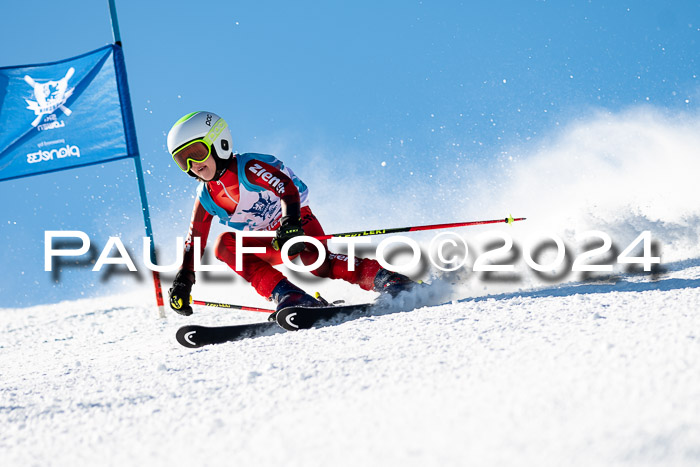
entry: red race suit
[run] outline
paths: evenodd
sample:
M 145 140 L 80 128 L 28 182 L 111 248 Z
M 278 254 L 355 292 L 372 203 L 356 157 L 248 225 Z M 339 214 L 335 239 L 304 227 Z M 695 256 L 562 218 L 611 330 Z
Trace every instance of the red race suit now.
M 219 235 L 215 243 L 215 256 L 235 271 L 236 245 L 236 230 L 276 230 L 289 207 L 296 205 L 300 212 L 304 234 L 311 237 L 324 235 L 323 228 L 308 205 L 308 188 L 295 174 L 274 156 L 259 154 L 233 154 L 226 171 L 216 181 L 202 182 L 194 205 L 189 232 L 186 240 L 182 269 L 194 271 L 194 238 L 200 237 L 202 255 L 207 242 L 213 218 L 218 217 L 220 221 L 235 230 Z M 265 253 L 244 253 L 242 269 L 236 272 L 253 286 L 261 296 L 269 299 L 274 288 L 285 276 L 272 266 L 282 264 L 281 252 L 274 250 L 268 237 L 244 238 L 244 247 L 265 247 Z M 376 260 L 355 258 L 355 271 L 349 271 L 347 255 L 329 253 L 326 240 L 322 240 L 325 250 L 325 257 L 322 264 L 312 272 L 315 276 L 333 279 L 341 279 L 357 285 L 366 290 L 373 290 L 375 276 L 381 267 Z M 313 264 L 318 258 L 318 249 L 307 243 L 307 248 L 298 255 L 305 265 Z

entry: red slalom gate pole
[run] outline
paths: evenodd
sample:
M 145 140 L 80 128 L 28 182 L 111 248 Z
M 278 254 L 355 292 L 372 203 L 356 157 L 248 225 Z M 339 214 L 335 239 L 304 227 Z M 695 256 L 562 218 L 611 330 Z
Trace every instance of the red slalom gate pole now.
M 405 232 L 410 232 L 431 230 L 451 228 L 500 223 L 512 224 L 513 222 L 526 220 L 526 218 L 514 218 L 510 216 L 504 219 L 487 220 L 440 224 L 417 226 L 386 229 L 379 229 L 354 232 L 340 233 L 313 237 L 319 240 L 324 240 L 336 237 L 355 237 L 390 234 Z

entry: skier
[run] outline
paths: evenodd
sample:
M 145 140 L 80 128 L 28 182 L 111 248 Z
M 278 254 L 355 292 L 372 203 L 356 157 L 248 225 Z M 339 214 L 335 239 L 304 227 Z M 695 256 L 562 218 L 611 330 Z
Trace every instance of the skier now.
M 169 292 L 169 302 L 172 309 L 181 315 L 191 315 L 191 289 L 195 281 L 193 241 L 199 236 L 203 253 L 212 221 L 215 216 L 224 224 L 236 230 L 276 231 L 272 242 L 268 237 L 246 238 L 245 246 L 261 246 L 266 248 L 264 253 L 244 254 L 242 269 L 236 272 L 253 286 L 260 295 L 276 303 L 276 310 L 291 306 L 322 306 L 320 302 L 292 283 L 272 265 L 282 264 L 281 247 L 292 238 L 303 235 L 316 236 L 324 235 L 324 231 L 308 205 L 308 188 L 293 172 L 274 156 L 253 153 L 233 154 L 231 133 L 225 121 L 215 113 L 202 111 L 188 114 L 177 121 L 168 133 L 167 140 L 168 149 L 180 169 L 200 181 L 184 252 L 184 260 Z M 405 276 L 385 269 L 375 260 L 355 258 L 355 271 L 349 271 L 348 256 L 329 253 L 326 241 L 322 241 L 325 247 L 325 257 L 321 266 L 312 272 L 315 276 L 348 281 L 364 289 L 395 295 L 412 287 L 415 283 Z M 220 235 L 215 244 L 215 256 L 235 270 L 236 244 L 236 233 L 229 231 Z M 290 259 L 297 255 L 305 265 L 313 264 L 318 258 L 318 250 L 300 242 L 289 247 Z

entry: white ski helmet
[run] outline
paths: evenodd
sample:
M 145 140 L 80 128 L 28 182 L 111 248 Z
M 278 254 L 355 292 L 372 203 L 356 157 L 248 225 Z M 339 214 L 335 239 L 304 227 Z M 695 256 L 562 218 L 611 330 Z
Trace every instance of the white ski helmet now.
M 167 142 L 168 150 L 179 167 L 185 172 L 190 174 L 191 162 L 202 162 L 211 155 L 216 159 L 218 172 L 229 164 L 222 163 L 232 157 L 232 136 L 225 120 L 212 112 L 198 111 L 185 115 L 174 124 L 167 136 Z M 199 160 L 177 158 L 178 152 L 197 142 L 203 143 L 208 149 L 206 156 Z

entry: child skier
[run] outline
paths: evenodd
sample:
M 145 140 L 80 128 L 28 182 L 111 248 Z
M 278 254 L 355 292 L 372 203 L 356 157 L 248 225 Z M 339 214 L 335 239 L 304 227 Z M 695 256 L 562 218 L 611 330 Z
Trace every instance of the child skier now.
M 290 306 L 321 306 L 320 302 L 289 281 L 284 275 L 272 266 L 282 263 L 280 251 L 287 241 L 300 235 L 315 236 L 324 235 L 324 231 L 308 205 L 308 188 L 289 168 L 273 156 L 253 153 L 233 154 L 231 134 L 226 122 L 216 114 L 209 112 L 193 112 L 183 117 L 174 124 L 167 137 L 168 150 L 181 170 L 200 181 L 184 252 L 184 260 L 169 292 L 169 302 L 172 309 L 181 315 L 192 315 L 190 290 L 195 282 L 193 241 L 196 236 L 200 238 L 203 252 L 214 216 L 235 230 L 276 231 L 272 241 L 267 237 L 246 238 L 246 246 L 261 246 L 266 248 L 264 253 L 243 255 L 243 267 L 237 273 L 250 283 L 260 295 L 276 303 L 278 310 Z M 416 284 L 405 276 L 382 268 L 377 261 L 366 259 L 355 259 L 355 271 L 349 271 L 347 256 L 329 253 L 327 247 L 323 264 L 312 272 L 315 276 L 344 280 L 365 289 L 394 295 Z M 235 232 L 227 232 L 220 235 L 215 244 L 215 256 L 235 270 L 236 245 Z M 297 255 L 305 265 L 313 264 L 319 257 L 316 248 L 306 248 L 304 243 L 300 242 L 289 247 L 290 259 Z

